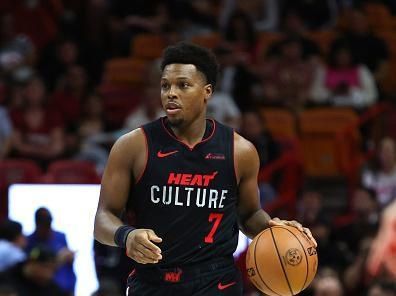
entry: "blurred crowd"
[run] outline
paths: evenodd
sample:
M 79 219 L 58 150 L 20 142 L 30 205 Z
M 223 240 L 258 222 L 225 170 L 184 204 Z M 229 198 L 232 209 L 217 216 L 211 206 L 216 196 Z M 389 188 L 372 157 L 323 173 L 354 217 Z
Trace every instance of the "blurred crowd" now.
M 217 88 L 208 105 L 208 116 L 233 127 L 256 146 L 260 159 L 259 189 L 262 206 L 273 215 L 298 221 L 310 228 L 318 242 L 319 270 L 313 285 L 300 295 L 329 296 L 352 295 L 363 296 L 396 296 L 395 243 L 390 237 L 395 237 L 394 206 L 396 199 L 396 108 L 394 104 L 396 81 L 393 72 L 396 68 L 396 1 L 390 0 L 87 0 L 1 0 L 0 5 L 0 165 L 8 160 L 20 159 L 33 161 L 42 172 L 46 172 L 56 161 L 69 160 L 91 164 L 98 177 L 102 174 L 111 146 L 119 136 L 163 115 L 159 97 L 159 59 L 162 48 L 181 40 L 191 41 L 211 48 L 216 54 L 221 68 Z M 3 228 L 0 239 L 0 280 L 0 295 L 72 295 L 75 280 L 72 268 L 73 254 L 68 250 L 64 235 L 55 236 L 58 242 L 38 244 L 45 232 L 38 229 L 27 241 L 18 222 L 3 218 Z M 273 123 L 265 110 L 284 110 L 295 123 L 309 110 L 348 110 L 357 118 L 353 130 L 359 140 L 344 162 L 348 168 L 331 174 L 321 174 L 306 168 L 301 145 L 303 127 L 298 125 L 292 135 L 277 133 L 281 121 Z M 97 273 L 101 284 L 96 296 L 121 295 L 128 269 L 124 255 L 117 250 L 95 243 Z M 345 181 L 335 184 L 345 189 L 340 208 L 330 207 L 333 198 L 319 184 L 340 178 Z M 44 223 L 48 232 L 51 216 L 45 208 L 36 214 L 36 223 Z M 246 295 L 259 295 L 246 278 Z M 35 294 L 14 288 L 25 286 L 42 291 Z M 340 140 L 338 148 L 355 138 L 348 134 Z M 244 257 L 243 253 L 237 260 L 243 272 Z M 11 185 L 1 179 L 4 172 L 0 172 L 0 187 Z M 343 126 L 333 137 L 350 128 Z M 329 126 L 337 126 L 337 122 L 324 122 Z M 48 182 L 49 178 L 43 174 L 41 181 Z

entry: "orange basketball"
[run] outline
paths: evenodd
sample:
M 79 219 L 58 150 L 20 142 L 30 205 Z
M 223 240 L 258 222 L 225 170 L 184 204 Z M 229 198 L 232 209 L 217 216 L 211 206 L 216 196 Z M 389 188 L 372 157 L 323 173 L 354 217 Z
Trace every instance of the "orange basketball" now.
M 313 243 L 305 233 L 300 232 L 297 228 L 289 226 L 273 226 L 261 232 L 254 238 L 249 247 L 246 258 L 246 265 L 248 277 L 257 288 L 268 296 L 287 296 L 296 295 L 307 287 L 311 282 L 316 274 L 318 263 L 318 259 L 316 249 Z

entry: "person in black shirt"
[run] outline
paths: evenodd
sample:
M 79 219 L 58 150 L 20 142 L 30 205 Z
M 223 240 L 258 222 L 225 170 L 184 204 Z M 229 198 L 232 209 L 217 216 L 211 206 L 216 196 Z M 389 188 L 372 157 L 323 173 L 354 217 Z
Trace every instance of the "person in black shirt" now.
M 241 279 L 232 257 L 237 245 L 239 229 L 252 238 L 271 225 L 287 224 L 298 228 L 314 240 L 309 230 L 297 222 L 272 219 L 260 206 L 257 187 L 257 176 L 259 168 L 259 157 L 253 145 L 230 128 L 206 117 L 206 107 L 215 87 L 218 66 L 213 53 L 201 47 L 187 43 L 180 43 L 165 49 L 161 66 L 161 101 L 167 116 L 147 124 L 121 137 L 113 147 L 102 179 L 100 199 L 95 219 L 95 238 L 102 243 L 126 248 L 126 254 L 136 262 L 128 281 L 127 295 L 242 295 Z M 135 224 L 123 224 L 120 216 L 123 211 L 135 214 Z

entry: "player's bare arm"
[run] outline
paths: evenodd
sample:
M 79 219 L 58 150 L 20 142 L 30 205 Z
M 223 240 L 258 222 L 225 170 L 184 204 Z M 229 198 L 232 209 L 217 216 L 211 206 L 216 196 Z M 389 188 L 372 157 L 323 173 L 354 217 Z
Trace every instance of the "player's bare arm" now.
M 94 235 L 99 242 L 116 247 L 115 238 L 116 231 L 123 226 L 120 216 L 126 206 L 132 182 L 143 172 L 146 159 L 145 138 L 143 133 L 139 128 L 121 137 L 114 145 L 110 153 L 106 168 L 102 178 L 101 189 L 98 207 L 95 219 L 95 224 Z M 161 238 L 156 235 L 153 230 L 147 229 L 137 229 L 126 233 L 125 242 L 125 246 L 127 255 L 134 260 L 142 264 L 158 262 L 162 258 L 160 248 L 153 243 L 161 242 Z
M 235 132 L 234 137 L 234 148 L 235 168 L 238 185 L 238 202 L 237 206 L 240 228 L 248 237 L 253 238 L 265 228 L 269 227 L 270 216 L 266 212 L 262 210 L 260 205 L 257 184 L 257 177 L 259 169 L 259 158 L 255 146 Z
M 257 185 L 257 180 L 259 169 L 259 157 L 254 145 L 236 133 L 234 134 L 235 162 L 237 180 L 239 184 L 238 189 L 238 213 L 240 228 L 248 237 L 253 238 L 259 233 L 267 227 L 284 224 L 293 226 L 306 233 L 313 241 L 316 246 L 316 242 L 308 228 L 304 228 L 301 224 L 296 221 L 281 220 L 277 218 L 272 219 L 261 207 L 259 200 L 259 193 Z

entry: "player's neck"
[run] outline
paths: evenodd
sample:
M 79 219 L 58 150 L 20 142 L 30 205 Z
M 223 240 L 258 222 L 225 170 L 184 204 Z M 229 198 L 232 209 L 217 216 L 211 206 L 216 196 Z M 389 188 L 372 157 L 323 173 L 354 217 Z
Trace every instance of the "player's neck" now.
M 205 116 L 201 118 L 198 118 L 192 122 L 188 124 L 182 125 L 178 127 L 171 127 L 173 132 L 177 137 L 177 138 L 185 143 L 190 146 L 193 146 L 203 140 L 206 128 L 206 120 Z

